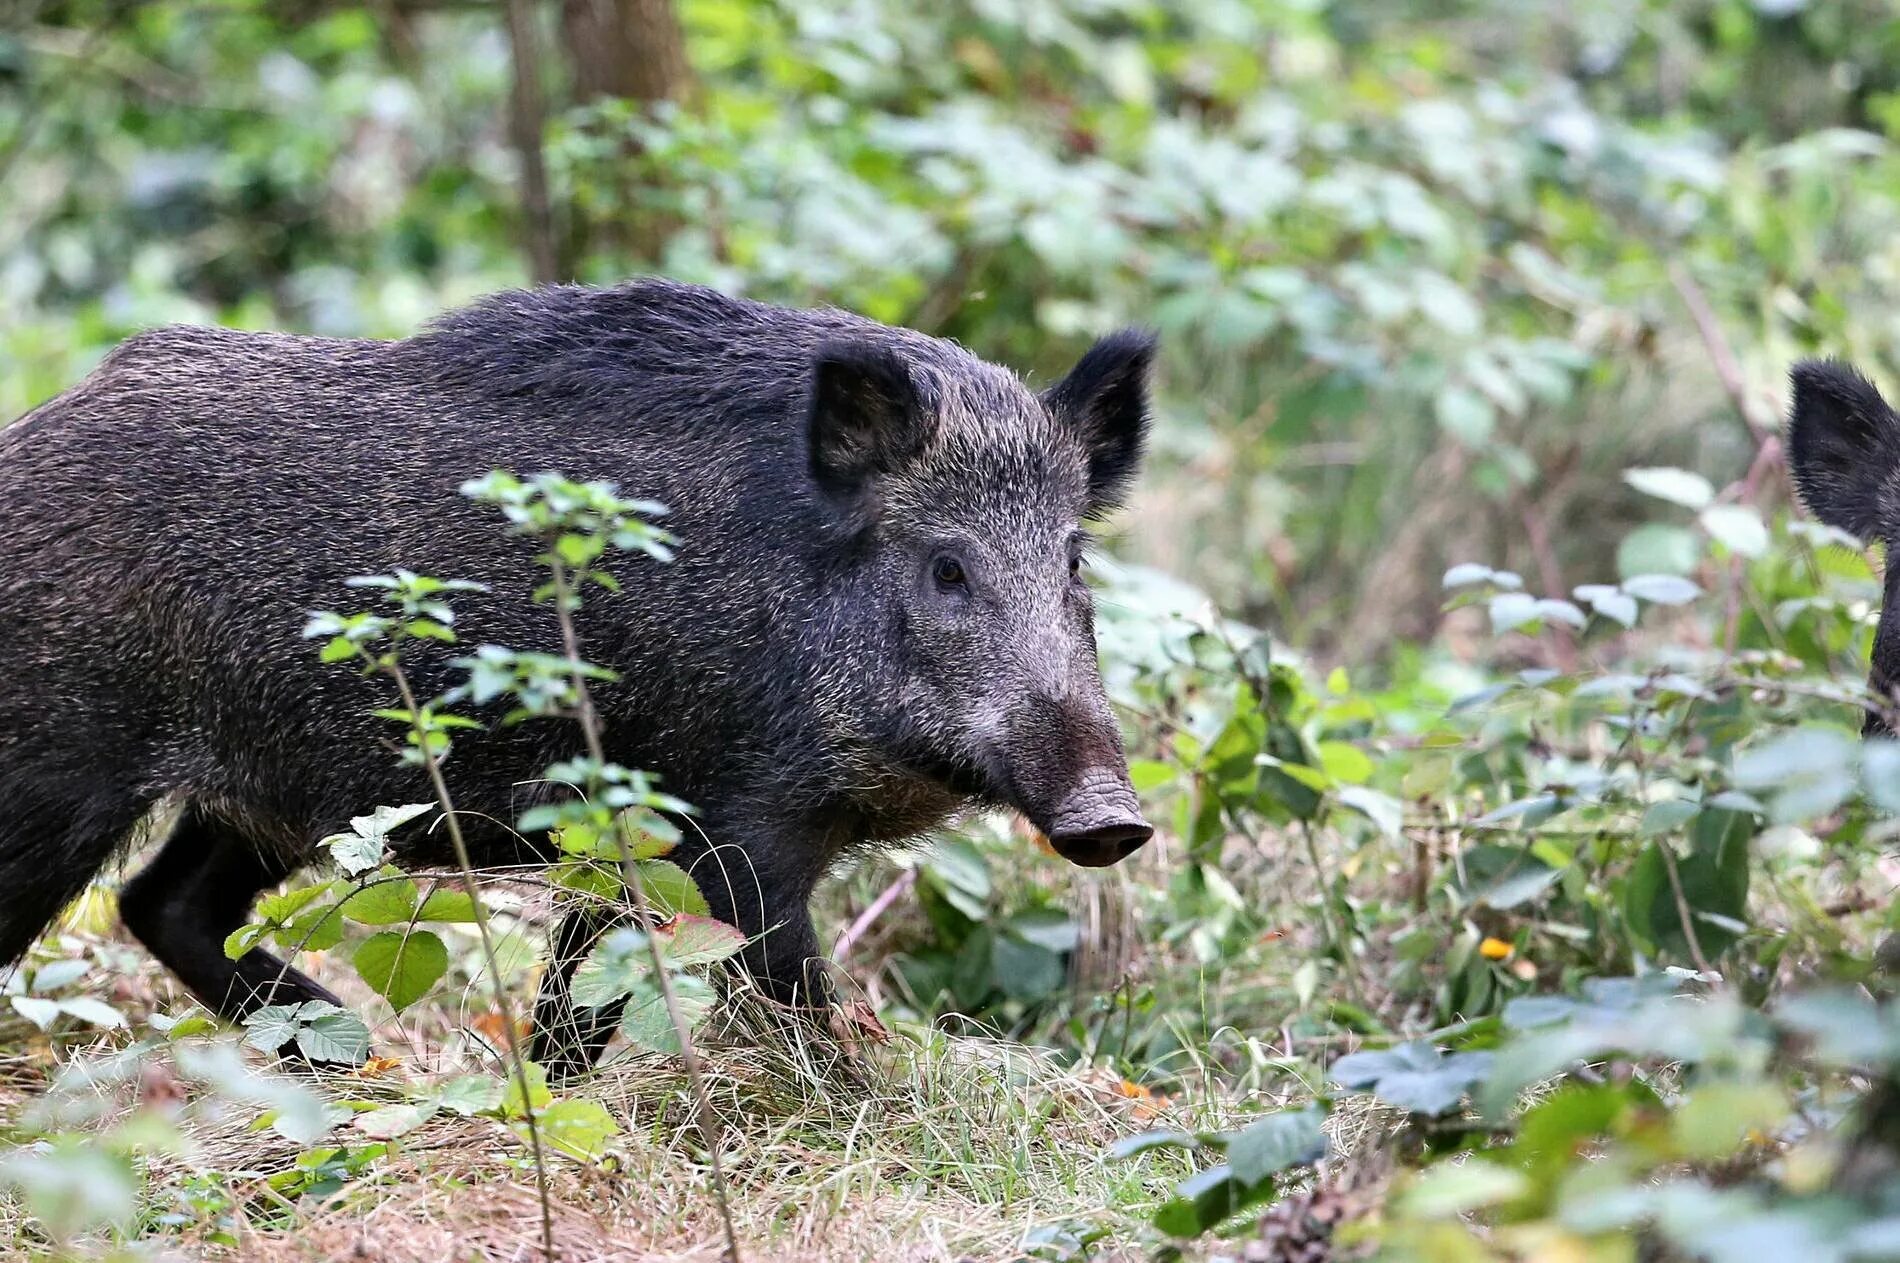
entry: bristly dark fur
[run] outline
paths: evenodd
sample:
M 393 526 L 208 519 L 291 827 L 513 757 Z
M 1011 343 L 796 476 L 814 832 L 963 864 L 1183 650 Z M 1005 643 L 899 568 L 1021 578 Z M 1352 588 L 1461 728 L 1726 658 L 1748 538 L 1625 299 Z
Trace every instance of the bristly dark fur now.
M 1900 421 L 1872 383 L 1850 366 L 1837 361 L 1819 360 L 1797 364 L 1791 372 L 1792 398 L 1788 428 L 1790 463 L 1802 500 L 1819 519 L 1864 539 L 1888 538 L 1891 526 L 1900 522 L 1900 487 L 1894 484 L 1900 470 Z
M 970 798 L 1012 805 L 1059 831 L 1086 800 L 1108 820 L 1133 814 L 1119 744 L 1096 670 L 1087 591 L 1071 574 L 1077 520 L 1116 501 L 1139 461 L 1152 339 L 1135 333 L 1106 339 L 1041 403 L 1011 374 L 944 341 L 833 311 L 788 310 L 654 280 L 603 290 L 562 286 L 490 297 L 409 340 L 375 343 L 173 327 L 131 338 L 81 384 L 0 432 L 0 799 L 0 964 L 17 958 L 163 798 L 183 803 L 182 819 L 155 863 L 124 890 L 127 924 L 202 997 L 234 1017 L 264 1002 L 328 994 L 258 951 L 233 964 L 220 949 L 256 894 L 311 858 L 317 840 L 373 806 L 426 800 L 423 780 L 388 755 L 384 685 L 320 663 L 298 633 L 309 610 L 363 605 L 344 579 L 401 568 L 489 584 L 490 594 L 457 601 L 462 646 L 418 653 L 412 669 L 425 694 L 457 682 L 447 658 L 478 643 L 553 649 L 552 616 L 532 602 L 535 549 L 457 493 L 461 482 L 496 468 L 603 480 L 671 506 L 678 560 L 617 559 L 621 594 L 591 596 L 579 619 L 586 654 L 621 675 L 598 693 L 612 759 L 659 772 L 665 787 L 701 808 L 680 851 L 720 915 L 761 937 L 746 965 L 787 996 L 819 953 L 804 905 L 819 874 L 852 848 L 916 834 Z M 528 858 L 504 823 L 539 790 L 524 785 L 575 744 L 567 724 L 533 723 L 459 738 L 447 774 L 484 864 Z M 441 862 L 440 831 L 412 830 L 402 843 L 405 864 Z
M 1790 469 L 1802 501 L 1821 521 L 1866 540 L 1882 540 L 1888 548 L 1885 598 L 1873 645 L 1869 685 L 1892 704 L 1900 673 L 1900 569 L 1893 561 L 1895 547 L 1900 544 L 1900 421 L 1871 382 L 1846 363 L 1822 360 L 1799 363 L 1791 370 L 1792 398 L 1787 433 Z M 1870 712 L 1863 727 L 1868 734 L 1889 734 L 1892 730 L 1884 716 Z
M 1093 441 L 1090 463 L 1091 499 L 1085 515 L 1099 517 L 1121 505 L 1139 466 L 1150 422 L 1147 384 L 1157 343 L 1153 332 L 1132 328 L 1103 338 L 1087 353 L 1065 380 L 1045 393 L 1044 401 L 1054 415 L 1071 418 Z

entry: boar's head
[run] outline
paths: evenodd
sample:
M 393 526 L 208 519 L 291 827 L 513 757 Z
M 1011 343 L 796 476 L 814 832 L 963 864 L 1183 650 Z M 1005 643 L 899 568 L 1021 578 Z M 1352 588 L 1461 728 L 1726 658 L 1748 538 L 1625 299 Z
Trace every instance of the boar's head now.
M 1081 524 L 1114 508 L 1137 470 L 1148 422 L 1148 375 L 1155 344 L 1145 332 L 1122 332 L 1099 341 L 1064 379 L 1038 397 L 1007 372 L 935 340 L 875 330 L 826 342 L 815 353 L 810 396 L 809 461 L 824 510 L 838 521 L 837 607 L 859 625 L 848 640 L 871 687 L 857 693 L 853 723 L 888 760 L 967 799 L 1016 809 L 1041 831 L 1059 854 L 1082 866 L 1110 866 L 1140 847 L 1153 833 L 1140 811 L 1098 665 L 1091 592 L 1084 578 L 1089 537 Z

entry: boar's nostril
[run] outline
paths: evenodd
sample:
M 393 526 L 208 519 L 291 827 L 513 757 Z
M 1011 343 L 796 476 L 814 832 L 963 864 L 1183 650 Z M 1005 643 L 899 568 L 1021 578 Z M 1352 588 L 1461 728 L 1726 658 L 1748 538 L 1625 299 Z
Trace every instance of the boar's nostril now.
M 1136 820 L 1103 825 L 1091 829 L 1058 833 L 1050 838 L 1051 846 L 1065 858 L 1080 866 L 1101 867 L 1113 865 L 1139 849 L 1152 836 L 1153 830 L 1147 823 Z

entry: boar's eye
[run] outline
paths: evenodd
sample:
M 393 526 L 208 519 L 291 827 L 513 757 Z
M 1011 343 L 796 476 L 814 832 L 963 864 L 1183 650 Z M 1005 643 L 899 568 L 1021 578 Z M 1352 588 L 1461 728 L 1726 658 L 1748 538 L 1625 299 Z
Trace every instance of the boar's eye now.
M 936 558 L 932 565 L 932 576 L 939 587 L 946 590 L 967 590 L 967 575 L 961 562 L 953 556 L 944 555 Z
M 1079 553 L 1077 554 L 1072 554 L 1069 560 L 1069 572 L 1072 577 L 1079 577 L 1082 572 L 1084 564 L 1084 559 Z

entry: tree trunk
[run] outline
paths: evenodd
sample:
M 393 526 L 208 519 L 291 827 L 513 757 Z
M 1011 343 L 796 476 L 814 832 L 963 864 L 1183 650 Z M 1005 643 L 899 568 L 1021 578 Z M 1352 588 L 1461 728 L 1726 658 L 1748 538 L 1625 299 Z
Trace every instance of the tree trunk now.
M 644 103 L 685 100 L 693 88 L 693 77 L 686 55 L 681 29 L 670 0 L 562 0 L 562 29 L 574 72 L 576 98 L 583 101 L 601 96 L 612 96 Z
M 510 133 L 521 167 L 523 243 L 532 278 L 538 285 L 557 281 L 564 269 L 560 259 L 543 151 L 545 107 L 540 81 L 539 49 L 535 34 L 534 15 L 529 0 L 507 0 L 506 11 L 513 63 L 513 84 L 509 115 Z

